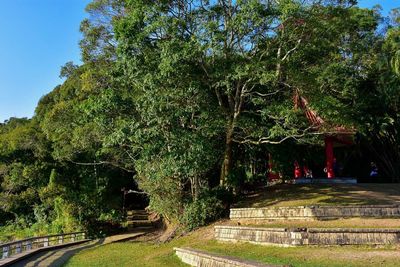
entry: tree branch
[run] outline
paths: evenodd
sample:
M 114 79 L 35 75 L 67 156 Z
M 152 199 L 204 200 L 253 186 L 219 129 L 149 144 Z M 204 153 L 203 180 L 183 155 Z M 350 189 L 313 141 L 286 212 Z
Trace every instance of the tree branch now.
M 67 160 L 77 165 L 88 166 L 105 165 L 110 165 L 123 170 L 131 173 L 135 173 L 135 171 L 133 170 L 131 170 L 121 166 L 114 162 L 104 161 L 95 162 L 91 163 L 85 162 L 76 162 L 72 160 Z

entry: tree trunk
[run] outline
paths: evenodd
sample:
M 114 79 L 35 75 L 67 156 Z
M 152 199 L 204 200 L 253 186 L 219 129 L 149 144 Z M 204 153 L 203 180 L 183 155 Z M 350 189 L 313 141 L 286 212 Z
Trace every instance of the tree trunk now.
M 230 121 L 226 132 L 226 142 L 224 155 L 224 159 L 222 165 L 220 179 L 220 185 L 222 186 L 226 185 L 228 175 L 229 175 L 232 169 L 233 165 L 233 139 L 234 125 L 233 121 Z
M 194 176 L 191 180 L 191 186 L 192 198 L 195 200 L 197 200 L 200 194 L 200 182 L 198 176 Z

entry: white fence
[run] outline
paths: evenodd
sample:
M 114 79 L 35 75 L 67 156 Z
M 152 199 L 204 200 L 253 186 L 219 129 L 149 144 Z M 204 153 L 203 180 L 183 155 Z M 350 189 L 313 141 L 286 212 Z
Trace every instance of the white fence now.
M 52 235 L 37 237 L 14 241 L 6 243 L 0 244 L 0 260 L 8 258 L 15 255 L 37 249 L 46 247 L 50 247 L 59 245 L 66 244 L 86 239 L 86 232 L 75 232 L 73 233 L 69 233 Z

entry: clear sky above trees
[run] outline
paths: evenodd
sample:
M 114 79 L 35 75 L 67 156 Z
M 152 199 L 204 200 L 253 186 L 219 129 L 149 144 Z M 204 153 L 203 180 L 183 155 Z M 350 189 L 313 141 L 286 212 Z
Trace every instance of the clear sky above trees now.
M 67 61 L 73 61 L 78 62 L 80 57 L 78 42 L 81 36 L 79 32 L 79 24 L 85 16 L 84 8 L 91 0 L 0 0 L 0 123 L 11 116 L 24 117 L 31 117 L 40 97 L 50 91 L 60 82 L 59 75 L 60 67 Z
M 61 81 L 58 75 L 61 66 L 68 61 L 80 62 L 80 55 L 78 43 L 80 38 L 79 27 L 80 22 L 85 16 L 84 8 L 91 0 L 0 0 L 0 102 L 0 123 L 12 116 L 21 117 L 29 117 L 33 115 L 34 109 L 40 97 L 53 89 Z M 365 7 L 371 7 L 377 4 L 382 5 L 385 14 L 391 9 L 400 6 L 399 0 L 359 0 L 359 5 Z

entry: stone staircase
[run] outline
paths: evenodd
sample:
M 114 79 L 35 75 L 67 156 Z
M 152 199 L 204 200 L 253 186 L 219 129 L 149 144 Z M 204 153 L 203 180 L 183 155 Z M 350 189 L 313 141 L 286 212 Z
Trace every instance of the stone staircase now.
M 155 228 L 155 226 L 156 222 L 155 222 L 150 219 L 150 215 L 147 211 L 143 210 L 129 210 L 131 211 L 127 211 L 127 227 L 129 232 L 136 231 L 151 230 Z

